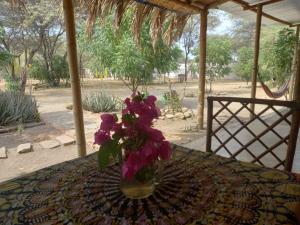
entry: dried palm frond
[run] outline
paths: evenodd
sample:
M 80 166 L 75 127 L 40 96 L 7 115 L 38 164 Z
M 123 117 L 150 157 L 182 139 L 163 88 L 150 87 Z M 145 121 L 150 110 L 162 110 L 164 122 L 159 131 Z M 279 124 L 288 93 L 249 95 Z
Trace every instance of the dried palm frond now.
M 140 43 L 140 34 L 142 29 L 143 23 L 147 17 L 150 19 L 150 33 L 154 46 L 155 46 L 159 37 L 163 36 L 166 43 L 171 44 L 171 42 L 175 40 L 180 37 L 182 33 L 189 16 L 188 14 L 180 12 L 175 12 L 171 10 L 167 10 L 166 8 L 153 4 L 156 1 L 146 0 L 80 0 L 82 5 L 86 7 L 88 11 L 89 17 L 88 15 L 87 32 L 90 36 L 97 19 L 104 20 L 104 19 L 108 12 L 114 11 L 116 31 L 118 29 L 125 13 L 128 8 L 134 8 L 134 16 L 132 25 L 135 42 L 139 45 Z M 164 30 L 164 27 L 168 27 Z
M 186 24 L 187 24 L 187 22 L 190 17 L 190 15 L 176 15 L 175 18 L 175 22 L 174 26 L 176 27 L 176 30 L 173 38 L 175 38 L 172 40 L 177 39 L 181 38 L 183 32 Z
M 116 7 L 115 18 L 115 25 L 117 29 L 119 29 L 123 16 L 125 13 L 128 6 L 132 1 L 130 0 L 119 0 L 117 3 Z
M 149 8 L 146 6 L 142 4 L 137 4 L 135 8 L 135 11 L 133 21 L 133 28 L 134 38 L 138 45 L 140 45 L 140 39 L 142 27 L 146 14 L 146 12 L 149 12 Z
M 164 40 L 166 44 L 170 46 L 172 42 L 175 38 L 174 39 L 174 34 L 173 34 L 174 32 L 175 20 L 174 16 L 172 16 L 169 21 L 169 23 L 168 27 L 164 33 L 163 37 L 163 41 Z
M 152 39 L 153 43 L 153 47 L 154 45 L 155 47 L 158 40 L 158 39 L 162 34 L 163 29 L 165 20 L 166 20 L 167 16 L 167 12 L 156 8 L 152 10 L 154 11 L 153 12 L 151 18 L 150 35 Z

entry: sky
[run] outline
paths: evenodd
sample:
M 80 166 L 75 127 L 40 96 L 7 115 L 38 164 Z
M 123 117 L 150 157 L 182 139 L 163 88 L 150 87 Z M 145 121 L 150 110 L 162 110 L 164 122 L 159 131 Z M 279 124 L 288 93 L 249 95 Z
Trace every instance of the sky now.
M 221 24 L 217 27 L 216 27 L 214 31 L 211 31 L 208 33 L 213 34 L 217 34 L 221 35 L 223 34 L 227 34 L 231 31 L 233 27 L 233 23 L 231 18 L 230 17 L 227 13 L 220 10 L 218 12 L 220 18 Z

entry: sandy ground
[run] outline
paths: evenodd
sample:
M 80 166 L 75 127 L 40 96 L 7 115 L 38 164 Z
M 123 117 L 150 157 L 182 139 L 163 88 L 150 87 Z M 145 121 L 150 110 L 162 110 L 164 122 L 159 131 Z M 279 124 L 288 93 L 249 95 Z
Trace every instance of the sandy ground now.
M 76 145 L 61 147 L 54 149 L 43 149 L 38 143 L 44 140 L 50 140 L 61 134 L 66 134 L 70 136 L 75 137 L 73 118 L 73 112 L 65 108 L 72 103 L 72 96 L 70 88 L 59 88 L 55 89 L 46 89 L 34 91 L 33 94 L 37 100 L 42 120 L 47 124 L 42 126 L 26 129 L 21 132 L 16 132 L 5 134 L 0 134 L 0 147 L 5 146 L 8 148 L 8 159 L 0 159 L 0 182 L 18 176 L 77 157 Z M 199 132 L 194 130 L 196 123 L 196 117 L 185 120 L 158 120 L 154 126 L 163 131 L 167 139 L 173 142 L 201 150 L 205 150 L 205 131 Z M 119 82 L 116 81 L 102 82 L 95 80 L 86 80 L 82 86 L 82 95 L 102 89 L 122 99 L 130 95 L 130 91 Z M 243 82 L 229 81 L 217 81 L 213 86 L 213 94 L 225 96 L 250 97 L 250 87 Z M 93 135 L 99 124 L 99 114 L 96 114 L 84 111 L 84 120 L 88 154 L 97 150 L 97 146 L 93 146 Z M 193 109 L 196 114 L 197 108 L 197 103 L 198 83 L 196 81 L 187 83 L 186 90 L 186 94 L 193 94 L 195 97 L 183 99 L 183 106 Z M 161 98 L 164 92 L 168 90 L 168 85 L 158 84 L 148 86 L 148 92 Z M 16 148 L 19 144 L 29 142 L 33 143 L 34 151 L 26 154 L 20 154 L 16 153 Z M 185 86 L 184 84 L 176 83 L 171 85 L 182 97 Z M 259 87 L 257 93 L 257 98 L 267 98 Z M 0 87 L 3 88 L 3 82 Z

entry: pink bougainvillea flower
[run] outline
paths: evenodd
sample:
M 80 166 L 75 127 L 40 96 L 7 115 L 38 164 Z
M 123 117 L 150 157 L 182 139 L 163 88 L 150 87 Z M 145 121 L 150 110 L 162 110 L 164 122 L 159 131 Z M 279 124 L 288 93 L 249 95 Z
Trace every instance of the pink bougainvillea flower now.
M 124 101 L 126 108 L 122 110 L 122 120 L 118 124 L 116 115 L 106 114 L 101 115 L 102 122 L 101 123 L 100 128 L 95 134 L 95 143 L 100 145 L 112 140 L 118 142 L 126 153 L 122 165 L 122 176 L 129 180 L 133 178 L 139 170 L 147 166 L 151 166 L 159 159 L 165 160 L 170 158 L 171 154 L 171 148 L 169 142 L 166 141 L 161 131 L 153 128 L 153 120 L 158 118 L 160 115 L 160 110 L 156 107 L 155 103 L 157 99 L 155 96 L 149 96 L 145 98 L 141 93 L 134 93 L 130 98 L 126 98 Z
M 126 106 L 130 105 L 131 101 L 130 98 L 126 98 L 124 101 L 124 102 L 126 105 Z
M 154 96 L 151 95 L 149 96 L 144 100 L 145 104 L 146 104 L 152 107 L 155 107 L 155 101 L 158 99 Z
M 147 141 L 143 147 L 141 148 L 140 153 L 141 163 L 143 167 L 149 165 L 153 164 L 156 159 L 157 161 L 158 157 L 158 150 L 152 141 Z
M 110 141 L 110 137 L 108 133 L 102 130 L 99 130 L 95 133 L 94 138 L 94 144 L 96 144 L 100 145 L 108 141 L 109 139 Z
M 121 134 L 123 134 L 122 123 L 115 123 L 113 126 L 112 131 L 116 133 L 115 134 L 123 135 Z
M 148 128 L 147 130 L 148 136 L 152 141 L 159 142 L 163 141 L 165 139 L 161 131 L 153 128 Z
M 101 121 L 100 130 L 102 130 L 108 132 L 110 132 L 117 121 L 116 116 L 117 115 L 109 114 L 102 114 L 101 117 L 102 123 Z
M 171 155 L 171 147 L 169 142 L 164 140 L 163 142 L 162 140 L 159 150 L 159 155 L 161 159 L 166 160 L 170 159 Z
M 142 168 L 140 162 L 139 152 L 132 152 L 128 154 L 128 156 L 127 160 L 123 163 L 122 168 L 122 175 L 123 177 L 129 179 L 127 180 L 131 180 L 138 171 Z

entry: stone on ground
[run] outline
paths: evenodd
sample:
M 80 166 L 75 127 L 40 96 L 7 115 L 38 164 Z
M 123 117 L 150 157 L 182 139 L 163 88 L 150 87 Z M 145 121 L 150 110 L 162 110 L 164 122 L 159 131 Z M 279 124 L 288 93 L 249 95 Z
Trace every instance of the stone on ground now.
M 189 118 L 192 117 L 192 113 L 188 111 L 189 112 L 185 112 L 184 115 L 185 118 Z
M 25 144 L 21 144 L 17 147 L 17 151 L 19 154 L 31 152 L 32 150 L 32 144 L 30 143 L 23 143 Z
M 1 147 L 0 150 L 0 159 L 7 158 L 7 151 L 6 147 Z
M 183 107 L 182 110 L 183 113 L 187 112 L 189 109 L 185 107 Z
M 171 114 L 167 114 L 166 117 L 168 119 L 173 119 L 174 117 L 175 116 Z
M 75 143 L 75 140 L 72 138 L 66 135 L 62 135 L 57 137 L 56 136 L 56 140 L 61 143 L 61 145 L 65 146 L 70 145 Z
M 43 141 L 39 143 L 42 147 L 42 148 L 47 149 L 52 149 L 60 146 L 60 143 L 58 141 L 54 140 L 45 140 L 47 141 Z
M 181 119 L 185 119 L 185 117 L 183 113 L 179 112 L 175 114 L 175 117 Z

